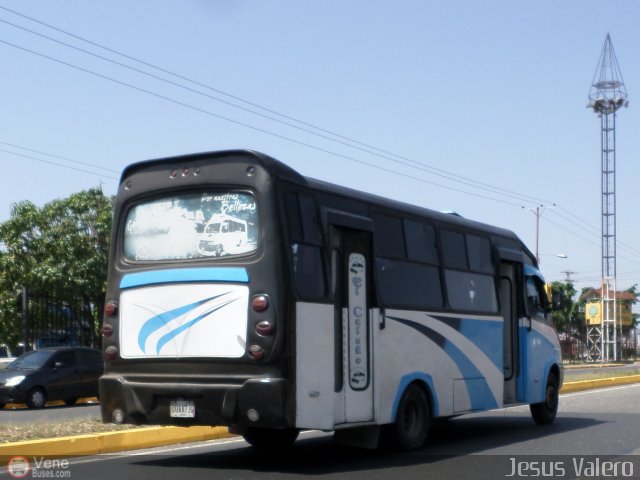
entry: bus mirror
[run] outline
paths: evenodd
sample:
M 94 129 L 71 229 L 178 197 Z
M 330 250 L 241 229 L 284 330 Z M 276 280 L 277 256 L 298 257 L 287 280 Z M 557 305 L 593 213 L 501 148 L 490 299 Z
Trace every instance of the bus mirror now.
M 562 309 L 564 304 L 564 296 L 562 292 L 555 292 L 552 294 L 552 298 L 551 307 L 552 311 L 557 311 Z
M 551 311 L 557 311 L 562 309 L 564 304 L 564 297 L 562 291 L 554 291 L 550 283 L 545 283 L 544 288 L 548 302 L 548 309 Z

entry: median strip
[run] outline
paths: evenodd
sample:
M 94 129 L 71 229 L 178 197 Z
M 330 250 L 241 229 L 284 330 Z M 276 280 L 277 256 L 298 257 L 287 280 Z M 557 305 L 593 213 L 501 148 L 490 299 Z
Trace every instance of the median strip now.
M 42 456 L 57 458 L 102 454 L 130 450 L 150 448 L 174 444 L 220 439 L 232 436 L 226 427 L 213 427 L 203 426 L 181 427 L 166 426 L 168 427 L 151 427 L 111 432 L 26 441 L 12 443 L 0 444 L 0 465 L 5 465 L 10 458 L 18 455 L 27 457 Z
M 571 382 L 564 383 L 561 393 L 570 393 L 593 389 L 610 387 L 611 386 L 625 385 L 629 384 L 640 383 L 640 375 L 631 375 L 627 376 L 604 378 Z

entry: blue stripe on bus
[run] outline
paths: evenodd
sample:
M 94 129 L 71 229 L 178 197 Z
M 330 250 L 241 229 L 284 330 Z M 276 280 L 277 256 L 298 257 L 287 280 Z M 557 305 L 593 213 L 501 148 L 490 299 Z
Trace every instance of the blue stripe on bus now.
M 180 268 L 131 273 L 123 276 L 120 282 L 120 288 L 124 289 L 159 284 L 170 283 L 193 282 L 211 282 L 215 281 L 241 283 L 249 283 L 249 278 L 246 269 L 238 267 L 213 267 L 211 268 Z
M 534 327 L 530 332 L 527 327 L 520 327 L 520 347 L 522 358 L 520 372 L 517 379 L 518 396 L 517 401 L 525 403 L 538 403 L 544 401 L 545 397 L 547 376 L 551 368 L 556 361 L 554 353 L 556 348 L 551 340 L 546 336 L 535 329 L 535 320 Z M 545 381 L 537 380 L 542 372 Z M 536 352 L 530 355 L 529 349 L 534 348 Z M 528 368 L 524 368 L 524 361 L 528 362 Z
M 459 332 L 478 346 L 483 353 L 491 360 L 498 370 L 502 371 L 504 367 L 503 348 L 503 322 L 492 321 L 488 320 L 466 319 L 461 319 L 460 324 Z
M 168 324 L 177 318 L 184 315 L 209 302 L 225 295 L 227 293 L 208 298 L 203 299 L 187 305 L 181 306 L 172 310 L 163 312 L 156 315 L 145 321 L 138 334 L 138 344 L 141 350 L 147 354 L 145 346 L 148 338 L 155 332 Z M 157 348 L 157 354 L 160 348 Z
M 234 298 L 223 303 L 215 306 L 195 318 L 188 321 L 172 331 L 162 336 L 158 341 L 156 347 L 156 354 L 159 354 L 164 345 L 168 343 L 183 332 L 189 329 L 194 325 L 198 323 L 213 313 L 236 301 L 238 298 Z
M 432 340 L 435 344 L 442 348 L 457 366 L 464 378 L 471 404 L 471 410 L 480 410 L 497 408 L 498 404 L 486 380 L 482 374 L 473 363 L 460 349 L 444 336 L 428 327 L 414 321 L 396 317 L 385 317 L 388 319 L 393 320 L 410 327 Z
M 446 317 L 438 315 L 429 315 L 429 317 L 439 321 L 458 332 L 471 341 L 491 360 L 498 370 L 502 371 L 504 366 L 503 349 L 503 340 L 504 330 L 503 321 L 454 317 Z
M 452 342 L 447 341 L 444 348 L 445 351 L 456 364 L 463 375 L 471 403 L 471 410 L 485 410 L 499 407 L 496 400 L 483 375 L 465 354 L 456 346 Z

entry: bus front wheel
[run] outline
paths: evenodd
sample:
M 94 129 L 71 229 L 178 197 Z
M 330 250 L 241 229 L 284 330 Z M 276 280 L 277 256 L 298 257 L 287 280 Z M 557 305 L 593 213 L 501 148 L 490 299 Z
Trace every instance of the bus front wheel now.
M 543 402 L 532 404 L 530 404 L 530 409 L 532 417 L 536 424 L 541 425 L 551 424 L 554 420 L 557 413 L 559 401 L 558 381 L 554 373 L 550 371 L 545 391 L 545 398 Z
M 299 430 L 294 428 L 284 429 L 254 428 L 248 428 L 242 435 L 245 441 L 254 447 L 260 449 L 277 450 L 286 449 L 292 446 L 299 434 Z
M 399 403 L 396 415 L 396 421 L 392 424 L 385 426 L 384 437 L 385 443 L 389 443 L 391 447 L 405 451 L 410 451 L 419 449 L 423 447 L 426 441 L 432 419 L 429 401 L 423 388 L 416 384 L 410 384 L 404 392 Z

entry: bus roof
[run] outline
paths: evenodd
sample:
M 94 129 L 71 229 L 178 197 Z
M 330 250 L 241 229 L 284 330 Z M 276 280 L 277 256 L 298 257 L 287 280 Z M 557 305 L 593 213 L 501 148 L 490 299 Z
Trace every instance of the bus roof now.
M 408 212 L 417 216 L 427 216 L 443 224 L 474 230 L 490 235 L 507 239 L 517 242 L 530 258 L 534 261 L 534 256 L 515 233 L 507 229 L 467 219 L 458 215 L 441 212 L 376 195 L 304 176 L 281 161 L 257 151 L 237 149 L 233 150 L 205 152 L 150 160 L 134 163 L 126 167 L 121 178 L 121 184 L 129 176 L 141 170 L 160 168 L 173 168 L 178 169 L 191 163 L 212 160 L 236 159 L 254 162 L 259 164 L 277 178 L 324 192 L 357 200 L 393 210 Z
M 281 177 L 285 177 L 293 181 L 301 181 L 305 178 L 286 164 L 267 155 L 256 151 L 236 149 L 238 150 L 228 150 L 196 153 L 136 162 L 125 167 L 121 177 L 121 184 L 129 176 L 136 173 L 141 170 L 148 170 L 157 167 L 165 168 L 170 167 L 178 169 L 180 168 L 179 164 L 190 164 L 194 162 L 210 160 L 221 160 L 235 157 L 239 159 L 249 159 L 260 164 L 269 171 Z

